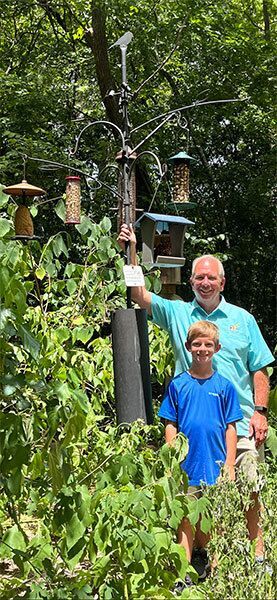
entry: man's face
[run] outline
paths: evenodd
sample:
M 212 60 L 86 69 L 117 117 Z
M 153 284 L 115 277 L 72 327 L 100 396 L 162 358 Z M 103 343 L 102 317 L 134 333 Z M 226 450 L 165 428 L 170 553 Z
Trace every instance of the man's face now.
M 220 301 L 220 293 L 224 288 L 225 282 L 225 278 L 219 275 L 219 263 L 214 259 L 204 259 L 197 262 L 194 273 L 190 280 L 191 285 L 197 301 L 203 308 L 216 307 Z

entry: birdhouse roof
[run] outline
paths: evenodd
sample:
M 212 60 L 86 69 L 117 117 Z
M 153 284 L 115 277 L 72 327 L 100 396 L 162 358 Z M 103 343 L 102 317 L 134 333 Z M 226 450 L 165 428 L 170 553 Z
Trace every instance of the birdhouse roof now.
M 196 160 L 196 159 L 187 154 L 185 151 L 180 151 L 180 152 L 173 156 L 168 159 L 169 162 L 173 162 L 176 160 Z
M 30 197 L 37 196 L 45 195 L 47 193 L 41 188 L 29 184 L 24 178 L 21 183 L 12 185 L 7 187 L 3 188 L 3 192 L 12 196 L 21 196 L 25 195 Z
M 179 223 L 185 225 L 191 225 L 195 223 L 189 220 L 184 217 L 175 215 L 167 215 L 152 213 L 145 212 L 136 222 L 136 225 L 140 224 L 141 221 L 148 218 L 149 219 L 155 222 L 174 223 Z

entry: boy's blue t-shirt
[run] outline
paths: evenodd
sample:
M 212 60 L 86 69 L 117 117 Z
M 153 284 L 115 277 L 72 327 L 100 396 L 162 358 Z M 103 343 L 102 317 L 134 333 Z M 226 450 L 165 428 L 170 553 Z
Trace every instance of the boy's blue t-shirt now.
M 220 473 L 220 469 L 226 458 L 226 429 L 228 423 L 235 422 L 243 418 L 242 412 L 240 408 L 237 393 L 231 382 L 217 372 L 207 379 L 197 379 L 191 376 L 188 372 L 184 372 L 172 379 L 168 387 L 158 413 L 160 417 L 176 422 L 178 432 L 182 432 L 187 436 L 189 443 L 189 450 L 186 459 L 182 462 L 181 466 L 188 475 L 189 485 L 198 486 L 202 483 L 209 485 L 214 484 Z

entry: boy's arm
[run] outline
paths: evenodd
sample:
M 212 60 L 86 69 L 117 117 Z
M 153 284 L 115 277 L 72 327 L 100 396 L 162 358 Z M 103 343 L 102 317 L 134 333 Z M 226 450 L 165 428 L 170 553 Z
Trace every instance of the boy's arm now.
M 226 457 L 225 466 L 224 470 L 228 473 L 230 480 L 235 480 L 235 469 L 234 469 L 236 457 L 237 444 L 237 440 L 236 423 L 232 422 L 227 424 L 226 435 Z
M 176 422 L 170 421 L 171 420 L 166 420 L 165 423 L 165 440 L 167 444 L 171 445 L 173 444 L 178 432 Z

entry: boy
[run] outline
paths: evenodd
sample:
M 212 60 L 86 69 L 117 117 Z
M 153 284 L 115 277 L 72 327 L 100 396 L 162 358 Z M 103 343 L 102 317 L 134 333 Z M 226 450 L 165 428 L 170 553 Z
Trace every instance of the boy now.
M 165 420 L 165 438 L 167 443 L 172 444 L 179 430 L 187 436 L 189 443 L 189 452 L 181 467 L 187 474 L 189 482 L 188 493 L 195 493 L 199 495 L 200 485 L 215 485 L 223 464 L 231 480 L 235 479 L 234 469 L 236 454 L 237 436 L 235 423 L 243 417 L 239 404 L 236 391 L 232 383 L 212 369 L 212 357 L 220 350 L 218 326 L 208 321 L 199 321 L 189 326 L 186 347 L 192 356 L 192 363 L 190 369 L 173 378 L 168 387 L 158 414 Z M 205 564 L 207 560 L 204 548 L 208 540 L 208 536 L 201 532 L 198 522 L 194 538 L 192 527 L 188 520 L 184 517 L 178 529 L 178 542 L 185 548 L 187 557 L 199 574 L 199 578 L 204 578 L 206 574 Z M 192 585 L 191 579 L 187 576 L 182 588 Z M 199 548 L 193 553 L 193 542 Z

